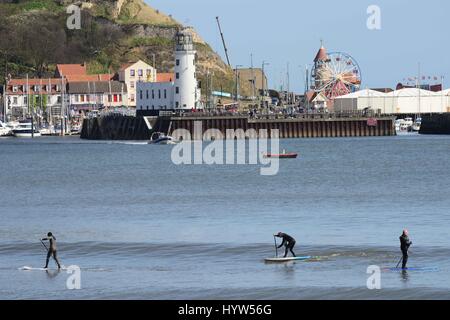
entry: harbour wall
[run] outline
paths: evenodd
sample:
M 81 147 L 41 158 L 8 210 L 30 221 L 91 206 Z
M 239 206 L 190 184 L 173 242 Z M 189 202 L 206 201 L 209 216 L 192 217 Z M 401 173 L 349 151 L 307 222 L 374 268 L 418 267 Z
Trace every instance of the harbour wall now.
M 226 130 L 237 130 L 242 129 L 242 131 L 236 133 L 236 136 L 230 137 L 241 139 L 246 137 L 243 132 L 252 129 L 259 135 L 262 129 L 266 131 L 268 136 L 272 138 L 274 130 L 278 130 L 279 134 L 279 138 L 285 139 L 292 138 L 320 138 L 353 137 L 388 136 L 395 136 L 394 118 L 382 118 L 376 119 L 376 123 L 368 124 L 368 119 L 356 118 L 328 119 L 319 118 L 315 119 L 267 119 L 263 120 L 259 119 L 252 120 L 245 117 L 206 117 L 190 118 L 180 117 L 171 119 L 171 132 L 177 129 L 184 129 L 190 132 L 194 140 L 202 139 L 195 130 L 195 123 L 201 123 L 202 135 L 210 129 L 216 129 L 220 130 L 224 137 L 230 138 L 226 133 Z
M 450 135 L 450 113 L 445 113 L 443 114 L 434 114 L 426 115 L 422 116 L 422 123 L 421 127 L 420 134 L 427 134 L 446 135 Z
M 191 134 L 191 138 L 195 140 L 202 139 L 204 134 L 210 129 L 216 129 L 221 131 L 225 138 L 228 130 L 241 130 L 233 138 L 245 138 L 244 131 L 254 129 L 257 134 L 266 130 L 268 136 L 272 137 L 275 129 L 279 130 L 279 138 L 320 138 L 355 137 L 395 136 L 394 117 L 381 117 L 373 119 L 361 118 L 330 118 L 325 116 L 287 119 L 252 119 L 246 116 L 177 116 L 161 117 L 152 119 L 151 131 L 144 117 L 112 116 L 98 118 L 85 119 L 83 125 L 81 139 L 100 140 L 149 140 L 153 132 L 163 132 L 170 135 L 177 129 L 185 129 Z M 201 129 L 200 133 L 194 129 L 196 125 Z

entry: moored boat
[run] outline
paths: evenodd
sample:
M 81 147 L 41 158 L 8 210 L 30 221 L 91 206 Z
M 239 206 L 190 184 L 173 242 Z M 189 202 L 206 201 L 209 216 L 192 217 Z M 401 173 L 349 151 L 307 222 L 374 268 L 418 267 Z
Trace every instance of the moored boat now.
M 15 137 L 20 138 L 25 138 L 40 137 L 41 135 L 40 131 L 33 127 L 31 122 L 21 122 L 12 132 Z
M 0 137 L 9 136 L 13 135 L 12 134 L 12 130 L 7 125 L 0 121 Z

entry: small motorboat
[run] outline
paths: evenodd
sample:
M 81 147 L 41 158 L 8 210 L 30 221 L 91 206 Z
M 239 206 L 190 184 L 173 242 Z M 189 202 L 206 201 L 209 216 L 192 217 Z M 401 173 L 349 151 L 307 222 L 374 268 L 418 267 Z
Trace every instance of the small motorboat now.
M 172 137 L 160 132 L 156 132 L 152 134 L 151 141 L 148 143 L 151 144 L 168 145 L 175 144 L 178 142 Z
M 7 125 L 0 121 L 0 137 L 7 136 L 11 136 L 12 134 L 12 129 L 7 126 Z
M 41 134 L 39 130 L 34 127 L 32 123 L 28 121 L 23 121 L 25 122 L 20 122 L 19 126 L 14 129 L 13 130 L 13 135 L 18 138 L 24 138 L 41 137 Z
M 420 132 L 422 123 L 422 117 L 421 119 L 420 117 L 416 119 L 412 127 L 412 131 L 416 132 Z
M 270 158 L 287 159 L 294 159 L 298 157 L 298 154 L 296 153 L 287 153 L 284 149 L 282 154 L 276 154 L 266 153 L 264 154 L 264 158 Z

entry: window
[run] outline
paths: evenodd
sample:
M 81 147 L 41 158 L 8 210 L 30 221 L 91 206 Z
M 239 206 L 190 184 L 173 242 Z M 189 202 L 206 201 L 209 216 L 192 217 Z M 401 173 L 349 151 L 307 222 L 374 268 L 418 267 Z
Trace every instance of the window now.
M 135 70 L 133 69 L 130 70 L 130 75 L 131 77 L 135 77 Z
M 13 92 L 17 92 L 18 90 L 18 86 L 13 86 L 12 90 Z
M 176 94 L 179 94 L 180 90 L 179 91 L 179 87 L 176 87 Z
M 176 61 L 176 66 L 179 66 L 180 65 L 180 61 L 178 58 Z
M 108 102 L 112 102 L 112 96 L 110 95 L 108 95 Z
M 177 100 L 176 105 L 177 110 L 179 106 L 179 102 Z
M 146 109 L 147 110 L 149 110 L 149 106 L 147 104 Z
M 147 89 L 146 92 L 146 99 L 149 99 L 149 93 Z
M 62 97 L 60 96 L 57 97 L 57 101 L 58 105 L 60 103 L 62 103 Z
M 180 74 L 178 73 L 176 73 L 176 79 L 179 79 L 180 78 Z
M 114 94 L 114 102 L 118 102 L 118 95 L 116 94 Z
M 46 91 L 49 92 L 51 91 L 51 85 L 47 85 L 46 87 Z
M 37 85 L 34 86 L 34 91 L 36 92 L 40 92 L 41 88 L 41 86 Z
M 152 99 L 155 99 L 155 93 L 153 89 L 152 92 Z
M 80 95 L 80 101 L 83 102 L 85 101 L 85 96 L 84 95 Z
M 168 90 L 164 89 L 164 99 L 167 99 L 167 91 Z
M 161 90 L 158 90 L 158 98 L 161 99 Z
M 17 105 L 18 103 L 18 98 L 17 97 L 13 97 L 13 104 Z
M 119 96 L 119 101 L 122 102 L 123 100 L 122 94 L 120 95 Z
M 152 70 L 151 69 L 147 69 L 146 74 L 147 72 L 147 79 L 151 79 L 152 77 Z
M 28 97 L 24 97 L 24 104 L 28 104 Z
M 138 75 L 139 77 L 143 77 L 143 70 L 141 69 L 138 70 Z
M 135 95 L 133 94 L 131 94 L 131 101 L 134 102 L 135 100 Z
M 79 96 L 78 95 L 74 95 L 74 98 L 75 102 L 79 102 Z
M 135 88 L 135 83 L 136 82 L 132 81 L 131 80 L 130 85 L 131 88 Z
M 143 98 L 143 94 L 141 89 L 140 91 L 140 98 L 142 101 Z

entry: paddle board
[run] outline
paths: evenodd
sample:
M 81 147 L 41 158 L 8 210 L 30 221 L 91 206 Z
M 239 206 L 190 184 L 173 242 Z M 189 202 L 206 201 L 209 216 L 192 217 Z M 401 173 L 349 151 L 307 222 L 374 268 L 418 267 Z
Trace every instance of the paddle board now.
M 50 269 L 46 268 L 35 268 L 27 266 L 25 266 L 18 269 L 21 271 L 50 271 Z M 64 266 L 59 270 L 67 270 Z M 58 270 L 57 268 L 56 270 Z
M 278 258 L 266 258 L 265 261 L 266 262 L 280 263 L 296 261 L 303 261 L 313 259 L 313 257 L 311 256 L 305 256 L 301 257 L 296 257 Z
M 409 272 L 437 272 L 440 270 L 436 267 L 411 267 L 413 268 L 408 268 L 404 269 L 400 268 L 384 268 L 382 269 L 386 272 L 404 272 L 402 271 Z

